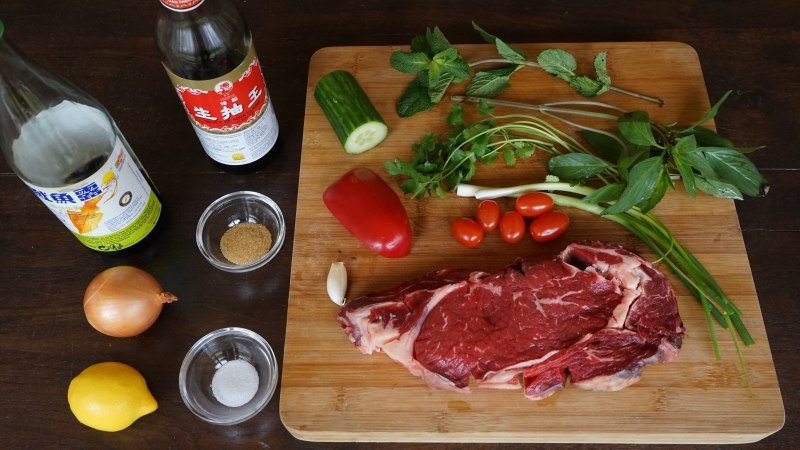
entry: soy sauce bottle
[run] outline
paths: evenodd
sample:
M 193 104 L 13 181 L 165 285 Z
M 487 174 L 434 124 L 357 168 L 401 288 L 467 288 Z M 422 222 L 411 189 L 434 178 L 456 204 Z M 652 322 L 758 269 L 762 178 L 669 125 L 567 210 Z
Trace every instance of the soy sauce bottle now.
M 135 154 L 107 111 L 99 102 L 73 84 L 32 62 L 11 44 L 6 37 L 4 24 L 0 20 L 0 148 L 10 167 L 35 195 L 20 199 L 19 209 L 26 208 L 37 196 L 85 246 L 100 252 L 118 253 L 140 243 L 153 232 L 161 216 L 162 205 L 154 185 Z
M 157 18 L 156 31 L 156 43 L 162 58 L 162 62 L 206 154 L 227 169 L 246 171 L 250 168 L 257 168 L 275 144 L 278 136 L 278 123 L 253 44 L 250 30 L 238 9 L 228 0 L 159 0 L 162 5 Z

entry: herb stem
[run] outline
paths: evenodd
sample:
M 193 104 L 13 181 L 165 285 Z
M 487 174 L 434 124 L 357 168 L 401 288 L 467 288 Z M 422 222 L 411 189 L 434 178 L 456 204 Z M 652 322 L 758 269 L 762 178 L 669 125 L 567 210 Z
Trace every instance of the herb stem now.
M 608 90 L 614 91 L 620 93 L 651 102 L 655 103 L 662 107 L 667 103 L 662 99 L 638 93 L 610 85 Z

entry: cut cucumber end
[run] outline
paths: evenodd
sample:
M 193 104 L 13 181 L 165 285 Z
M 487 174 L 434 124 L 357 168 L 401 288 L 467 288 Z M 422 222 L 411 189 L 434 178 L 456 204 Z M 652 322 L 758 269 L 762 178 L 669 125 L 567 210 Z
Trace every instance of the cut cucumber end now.
M 359 126 L 350 133 L 344 144 L 345 151 L 350 154 L 360 154 L 378 145 L 385 139 L 388 134 L 388 127 L 382 122 L 374 121 L 370 121 Z
M 384 140 L 388 132 L 387 126 L 362 88 L 351 73 L 341 70 L 337 70 L 322 77 L 317 84 L 314 94 L 317 101 L 347 153 L 352 154 L 362 153 L 374 147 Z

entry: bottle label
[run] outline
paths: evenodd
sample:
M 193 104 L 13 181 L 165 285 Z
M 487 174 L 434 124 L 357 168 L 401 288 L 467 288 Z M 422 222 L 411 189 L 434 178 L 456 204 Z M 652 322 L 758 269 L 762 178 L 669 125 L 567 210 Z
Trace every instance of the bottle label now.
M 232 165 L 241 165 L 254 162 L 266 154 L 274 146 L 278 133 L 278 124 L 254 48 L 251 46 L 247 56 L 238 67 L 226 75 L 210 80 L 190 80 L 182 78 L 167 70 L 169 75 L 202 145 L 211 158 L 223 164 Z
M 84 245 L 98 251 L 117 251 L 131 246 L 143 239 L 155 227 L 161 212 L 161 204 L 123 142 L 117 137 L 114 149 L 107 161 L 95 174 L 80 182 L 62 188 L 48 188 L 26 183 L 37 197 L 45 204 Z
M 180 12 L 188 11 L 194 9 L 200 5 L 205 0 L 160 0 L 161 4 L 169 9 Z

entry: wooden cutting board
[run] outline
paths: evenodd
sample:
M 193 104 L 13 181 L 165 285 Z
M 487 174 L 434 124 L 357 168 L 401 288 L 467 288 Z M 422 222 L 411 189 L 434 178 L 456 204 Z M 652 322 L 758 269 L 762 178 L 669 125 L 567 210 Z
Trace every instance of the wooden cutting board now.
M 527 239 L 517 245 L 504 244 L 494 232 L 474 251 L 461 247 L 450 237 L 449 224 L 456 217 L 473 214 L 477 201 L 455 197 L 418 200 L 402 197 L 414 230 L 414 251 L 404 259 L 386 259 L 372 253 L 354 238 L 329 214 L 321 199 L 324 189 L 349 169 L 360 166 L 374 168 L 399 193 L 398 183 L 386 174 L 383 163 L 396 157 L 407 159 L 412 145 L 430 131 L 445 132 L 448 101 L 431 111 L 401 120 L 393 106 L 410 78 L 389 68 L 390 52 L 408 47 L 329 47 L 316 52 L 310 63 L 280 400 L 280 412 L 283 423 L 297 439 L 319 441 L 562 442 L 619 443 L 735 443 L 756 441 L 777 431 L 784 424 L 784 410 L 768 342 L 733 201 L 700 196 L 694 201 L 683 192 L 671 192 L 655 212 L 704 264 L 740 308 L 757 344 L 743 350 L 751 386 L 747 386 L 730 337 L 719 330 L 723 360 L 714 359 L 709 333 L 699 304 L 663 264 L 659 266 L 669 277 L 677 293 L 681 314 L 687 330 L 683 348 L 675 362 L 647 367 L 640 382 L 618 393 L 599 393 L 570 388 L 538 403 L 524 399 L 522 392 L 474 389 L 471 395 L 432 390 L 383 354 L 363 355 L 345 337 L 336 318 L 338 309 L 326 295 L 326 277 L 331 262 L 344 260 L 350 276 L 348 298 L 387 288 L 437 268 L 456 267 L 494 271 L 522 254 L 551 258 L 572 240 L 596 239 L 623 244 L 653 261 L 654 254 L 624 229 L 604 219 L 570 210 L 572 225 L 565 237 L 544 246 Z M 644 109 L 660 122 L 692 123 L 711 107 L 697 55 L 691 47 L 674 42 L 642 42 L 638 43 L 535 44 L 519 45 L 529 56 L 551 47 L 565 48 L 577 57 L 579 69 L 591 73 L 591 61 L 596 52 L 606 49 L 613 85 L 666 99 L 664 107 L 610 92 L 597 99 L 631 110 Z M 388 137 L 380 146 L 361 155 L 346 155 L 313 97 L 313 88 L 322 75 L 340 68 L 354 73 L 391 129 Z M 536 69 L 524 69 L 512 77 L 512 88 L 501 96 L 506 99 L 533 102 L 581 99 L 562 82 Z M 507 186 L 544 179 L 543 158 L 534 158 L 509 169 L 501 164 L 479 168 L 473 184 Z M 457 47 L 469 61 L 495 55 L 491 45 L 469 45 Z M 451 87 L 448 95 L 463 93 L 464 84 Z M 509 199 L 502 201 L 504 210 L 513 206 Z

